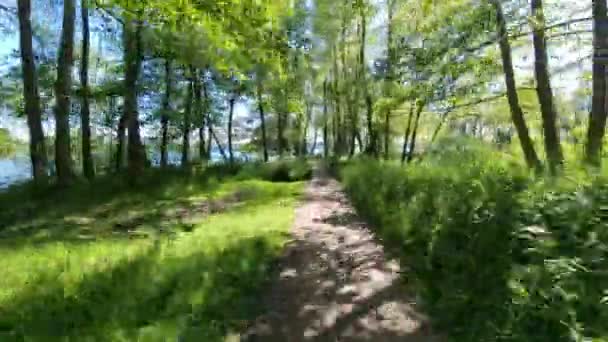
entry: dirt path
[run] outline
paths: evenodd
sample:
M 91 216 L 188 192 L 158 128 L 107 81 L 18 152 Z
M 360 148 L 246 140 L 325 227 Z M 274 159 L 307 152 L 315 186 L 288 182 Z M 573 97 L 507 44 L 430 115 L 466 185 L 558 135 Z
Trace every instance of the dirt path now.
M 441 341 L 430 332 L 425 317 L 418 313 L 403 284 L 398 278 L 400 267 L 396 261 L 387 260 L 382 247 L 375 242 L 369 229 L 356 216 L 337 182 L 316 172 L 315 178 L 308 186 L 304 203 L 297 209 L 293 232 L 293 240 L 288 247 L 280 266 L 280 276 L 274 282 L 265 297 L 266 314 L 256 320 L 251 328 L 241 337 L 241 341 L 287 342 L 312 341 Z

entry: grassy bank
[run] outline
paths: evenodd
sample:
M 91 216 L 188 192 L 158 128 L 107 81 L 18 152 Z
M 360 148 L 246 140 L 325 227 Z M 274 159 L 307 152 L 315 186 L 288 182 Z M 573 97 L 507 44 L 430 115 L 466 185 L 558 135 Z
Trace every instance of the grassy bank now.
M 457 341 L 583 341 L 583 336 L 598 341 L 608 341 L 608 272 L 608 179 L 603 176 L 566 175 L 558 180 L 534 179 L 523 169 L 508 160 L 507 156 L 473 143 L 448 141 L 422 162 L 404 167 L 397 163 L 370 161 L 356 161 L 339 167 L 342 180 L 355 205 L 361 213 L 374 223 L 383 239 L 412 269 L 407 279 L 414 277 L 424 303 L 439 329 L 446 331 Z
M 228 172 L 224 165 L 197 172 L 168 171 L 147 173 L 138 188 L 127 188 L 120 179 L 104 178 L 90 185 L 80 184 L 66 190 L 34 192 L 26 186 L 14 188 L 0 196 L 2 227 L 0 231 L 0 269 L 4 270 L 0 282 L 0 340 L 50 341 L 71 339 L 103 341 L 160 341 L 180 339 L 184 341 L 220 341 L 230 330 L 238 328 L 255 314 L 258 292 L 272 272 L 272 263 L 280 252 L 293 218 L 293 208 L 302 188 L 302 182 L 271 182 L 243 167 Z

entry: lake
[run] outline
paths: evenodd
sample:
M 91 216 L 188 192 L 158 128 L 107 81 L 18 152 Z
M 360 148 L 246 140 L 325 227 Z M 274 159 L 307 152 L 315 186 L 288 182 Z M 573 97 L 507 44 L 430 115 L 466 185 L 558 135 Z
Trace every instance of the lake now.
M 12 185 L 31 179 L 31 163 L 28 155 L 17 155 L 10 157 L 0 157 L 0 189 L 5 189 Z M 179 165 L 181 162 L 181 153 L 174 151 L 169 151 L 168 156 L 169 165 Z M 234 151 L 234 156 L 236 160 L 255 159 L 255 155 L 251 154 Z M 218 149 L 212 149 L 211 162 L 214 163 L 224 161 Z M 160 156 L 158 153 L 154 153 L 149 157 L 153 166 L 159 166 L 160 162 Z
M 24 181 L 29 180 L 31 176 L 31 163 L 29 157 L 25 156 L 13 156 L 15 157 L 0 158 L 0 189 L 6 188 L 13 184 L 15 184 Z

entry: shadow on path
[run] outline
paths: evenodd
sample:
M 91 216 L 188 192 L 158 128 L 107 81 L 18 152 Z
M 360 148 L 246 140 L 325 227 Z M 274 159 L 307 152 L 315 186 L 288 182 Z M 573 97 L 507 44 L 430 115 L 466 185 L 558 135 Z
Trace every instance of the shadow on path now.
M 265 297 L 266 313 L 253 322 L 248 330 L 240 336 L 240 341 L 406 341 L 443 341 L 433 334 L 425 316 L 417 311 L 413 295 L 406 290 L 398 261 L 388 260 L 382 247 L 374 239 L 373 235 L 364 222 L 357 217 L 337 182 L 317 174 L 307 189 L 305 199 L 297 210 L 292 240 L 286 250 L 279 267 L 280 272 Z

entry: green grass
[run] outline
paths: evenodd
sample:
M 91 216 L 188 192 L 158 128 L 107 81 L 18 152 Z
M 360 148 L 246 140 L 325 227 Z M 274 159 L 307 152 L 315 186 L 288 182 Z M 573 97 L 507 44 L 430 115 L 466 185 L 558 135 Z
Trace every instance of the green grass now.
M 302 183 L 273 183 L 258 179 L 216 178 L 211 172 L 195 175 L 176 172 L 147 174 L 143 187 L 125 190 L 120 180 L 102 179 L 90 186 L 79 185 L 61 192 L 45 193 L 26 201 L 31 192 L 25 189 L 15 189 L 0 197 L 0 204 L 7 204 L 12 199 L 23 199 L 20 206 L 12 206 L 0 216 L 7 223 L 0 232 L 0 340 L 51 341 L 176 341 L 220 341 L 232 330 L 237 330 L 249 319 L 255 316 L 261 288 L 272 274 L 272 266 L 287 238 L 287 232 L 292 222 L 294 206 L 301 192 Z

